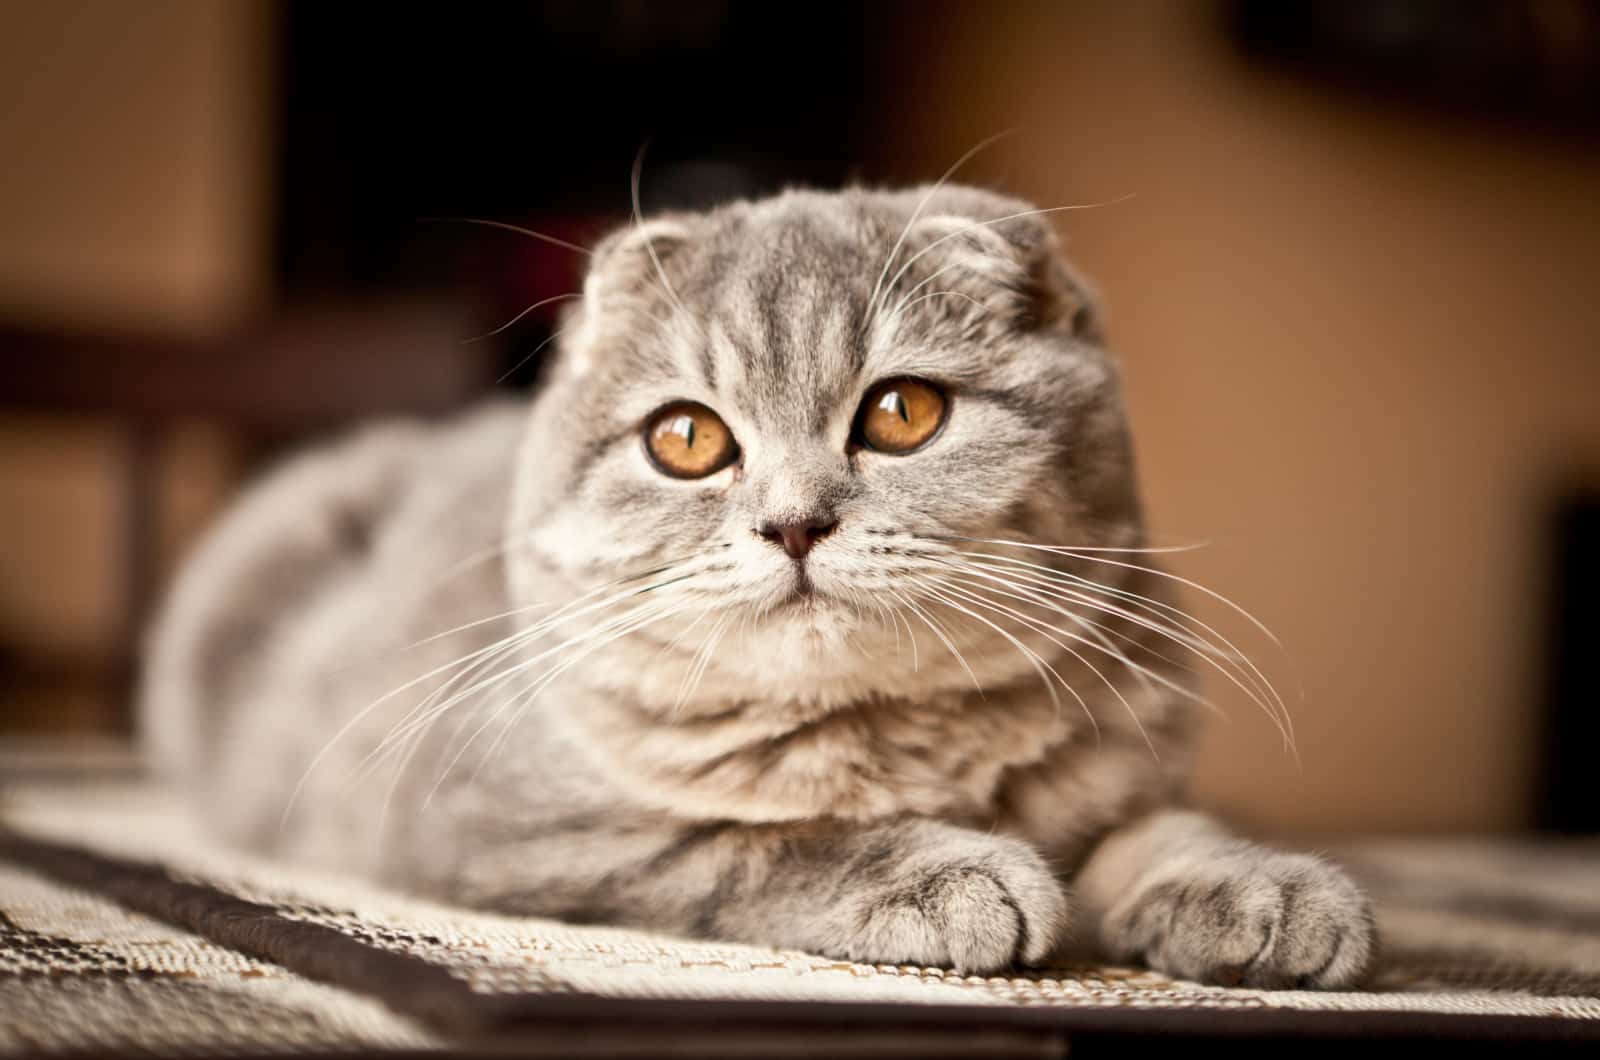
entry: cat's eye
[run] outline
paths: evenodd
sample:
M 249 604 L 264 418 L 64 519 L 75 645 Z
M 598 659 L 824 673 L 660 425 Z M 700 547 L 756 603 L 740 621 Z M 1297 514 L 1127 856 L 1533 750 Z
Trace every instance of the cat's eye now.
M 644 433 L 646 449 L 657 468 L 669 476 L 681 478 L 702 478 L 730 465 L 738 455 L 738 448 L 729 429 L 719 416 L 706 406 L 692 402 L 677 402 L 656 410 L 646 423 Z
M 896 379 L 879 383 L 868 392 L 858 412 L 854 434 L 857 443 L 876 451 L 894 454 L 905 454 L 920 448 L 933 438 L 944 422 L 948 403 L 943 392 L 931 384 L 911 379 Z

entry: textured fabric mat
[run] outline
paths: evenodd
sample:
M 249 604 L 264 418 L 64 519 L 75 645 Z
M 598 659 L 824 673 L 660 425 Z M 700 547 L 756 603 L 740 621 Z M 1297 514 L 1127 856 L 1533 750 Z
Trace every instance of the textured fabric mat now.
M 578 1041 L 626 1053 L 607 1033 L 623 1029 L 711 1027 L 732 1053 L 763 1026 L 804 1027 L 813 1046 L 832 1028 L 896 1028 L 869 1053 L 1051 1053 L 1076 1032 L 1490 1036 L 1600 1039 L 1600 845 L 1449 841 L 1372 841 L 1328 851 L 1367 881 L 1378 901 L 1383 956 L 1364 991 L 1327 993 L 1208 987 L 1133 968 L 1081 965 L 990 977 L 963 977 L 939 969 L 855 964 L 802 953 L 464 911 L 383 891 L 356 881 L 257 859 L 207 843 L 160 793 L 136 782 L 56 783 L 10 785 L 0 803 L 0 820 L 15 832 L 0 836 L 0 1051 L 14 1053 L 109 1049 L 162 1051 L 411 1050 L 518 1039 L 568 1053 Z M 987 1033 L 988 1039 L 950 1037 L 950 1028 Z M 681 1039 L 654 1038 L 655 1052 Z M 694 1053 L 707 1041 L 688 1035 Z

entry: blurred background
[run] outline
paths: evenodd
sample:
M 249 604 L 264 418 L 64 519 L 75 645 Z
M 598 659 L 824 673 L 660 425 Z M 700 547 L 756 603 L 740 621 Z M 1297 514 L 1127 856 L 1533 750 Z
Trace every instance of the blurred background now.
M 1208 728 L 1196 783 L 1201 799 L 1255 827 L 1307 831 L 1600 831 L 1600 787 L 1591 780 L 1600 638 L 1600 5 L 1580 0 L 1008 3 L 744 4 L 715 0 L 383 5 L 211 0 L 0 0 L 0 739 L 126 735 L 139 627 L 193 538 L 261 464 L 354 421 L 382 414 L 438 415 L 493 390 L 529 386 L 552 318 L 540 310 L 475 343 L 537 300 L 577 288 L 582 256 L 505 230 L 434 219 L 482 217 L 586 243 L 627 216 L 632 159 L 645 140 L 644 209 L 711 204 L 788 185 L 930 181 L 979 140 L 1015 128 L 960 175 L 1046 205 L 1124 201 L 1056 216 L 1069 250 L 1106 293 L 1112 342 L 1123 358 L 1151 525 L 1159 542 L 1210 541 L 1173 565 L 1249 607 L 1284 643 L 1248 643 L 1294 702 L 1302 763 L 1285 754 L 1269 721 L 1226 685 L 1213 690 L 1233 721 Z M 1201 618 L 1228 621 L 1215 601 L 1190 595 Z

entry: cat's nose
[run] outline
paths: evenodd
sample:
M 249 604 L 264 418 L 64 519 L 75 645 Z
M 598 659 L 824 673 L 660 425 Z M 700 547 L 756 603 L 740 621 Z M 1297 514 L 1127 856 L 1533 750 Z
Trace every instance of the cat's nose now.
M 763 523 L 756 531 L 760 536 L 781 547 L 792 558 L 798 560 L 804 558 L 815 543 L 833 531 L 837 525 L 837 519 L 817 516 L 797 521 Z

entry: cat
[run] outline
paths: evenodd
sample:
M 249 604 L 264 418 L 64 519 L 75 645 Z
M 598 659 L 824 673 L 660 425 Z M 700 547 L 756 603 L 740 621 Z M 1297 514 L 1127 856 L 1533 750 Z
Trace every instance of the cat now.
M 798 191 L 630 224 L 598 244 L 532 401 L 501 399 L 442 423 L 382 423 L 292 461 L 246 495 L 181 572 L 151 640 L 141 711 L 152 751 L 214 828 L 236 843 L 358 872 L 415 892 L 495 910 L 800 949 L 854 961 L 938 965 L 973 974 L 1047 961 L 1073 938 L 1107 957 L 1210 983 L 1335 988 L 1358 982 L 1375 946 L 1369 902 L 1339 867 L 1244 841 L 1184 802 L 1203 668 L 1218 672 L 1273 706 L 1260 675 L 1183 612 L 1145 544 L 1130 439 L 1096 296 L 1062 254 L 1046 212 L 978 188 L 938 185 L 902 190 Z

